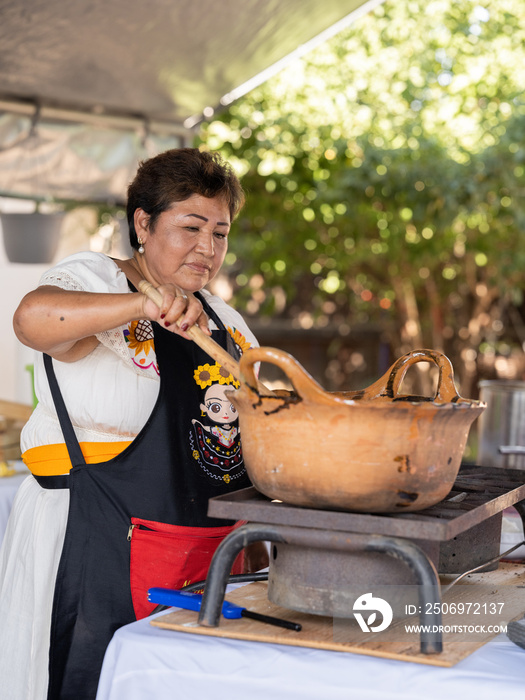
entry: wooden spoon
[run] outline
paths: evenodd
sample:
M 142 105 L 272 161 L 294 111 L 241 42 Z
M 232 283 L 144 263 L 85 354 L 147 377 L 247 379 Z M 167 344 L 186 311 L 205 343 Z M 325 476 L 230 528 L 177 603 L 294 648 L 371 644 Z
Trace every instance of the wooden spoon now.
M 186 330 L 187 335 L 203 350 L 211 357 L 232 374 L 235 379 L 242 381 L 238 362 L 222 347 L 215 341 L 211 337 L 206 335 L 198 326 L 194 325 Z M 161 293 L 150 283 L 145 280 L 141 280 L 137 285 L 140 292 L 146 296 L 151 300 L 160 308 L 163 298 Z M 272 395 L 273 392 L 257 379 L 257 389 L 259 393 L 266 395 Z

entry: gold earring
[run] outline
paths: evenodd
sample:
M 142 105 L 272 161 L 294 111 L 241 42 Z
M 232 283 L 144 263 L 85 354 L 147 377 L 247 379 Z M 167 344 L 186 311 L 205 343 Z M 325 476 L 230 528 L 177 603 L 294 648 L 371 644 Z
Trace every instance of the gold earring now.
M 144 254 L 145 250 L 144 247 L 143 242 L 139 237 L 138 240 L 139 246 L 138 251 L 141 255 Z

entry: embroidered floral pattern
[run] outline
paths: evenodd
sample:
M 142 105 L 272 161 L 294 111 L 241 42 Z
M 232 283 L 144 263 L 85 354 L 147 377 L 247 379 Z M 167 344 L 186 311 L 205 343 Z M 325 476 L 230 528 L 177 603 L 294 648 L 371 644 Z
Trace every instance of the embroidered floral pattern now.
M 193 456 L 200 467 L 207 475 L 210 479 L 221 481 L 228 484 L 232 481 L 243 477 L 246 473 L 240 444 L 238 450 L 228 452 L 227 458 L 219 452 L 208 449 L 205 440 L 205 435 L 200 424 L 195 424 L 195 434 L 190 433 L 189 438 Z
M 213 364 L 215 365 L 206 364 L 197 368 L 194 372 L 194 380 L 200 388 L 204 389 L 214 383 L 225 384 L 230 384 L 237 388 L 240 386 L 240 382 L 234 379 L 232 375 L 218 363 Z
M 141 369 L 145 370 L 152 367 L 158 375 L 159 372 L 154 351 L 154 335 L 152 326 L 150 322 L 145 320 L 132 321 L 123 332 L 124 338 L 134 365 Z M 151 351 L 152 356 L 148 357 Z
M 237 346 L 242 353 L 243 353 L 252 346 L 250 343 L 241 332 L 237 329 L 228 327 L 227 330 L 232 337 Z
M 203 389 L 209 386 L 213 383 L 215 379 L 216 369 L 217 365 L 212 365 L 207 364 L 200 366 L 194 371 L 194 379 L 198 386 Z
M 216 381 L 220 384 L 231 384 L 237 388 L 241 385 L 237 380 L 236 381 L 228 370 L 223 367 L 219 365 L 218 370 L 216 377 Z

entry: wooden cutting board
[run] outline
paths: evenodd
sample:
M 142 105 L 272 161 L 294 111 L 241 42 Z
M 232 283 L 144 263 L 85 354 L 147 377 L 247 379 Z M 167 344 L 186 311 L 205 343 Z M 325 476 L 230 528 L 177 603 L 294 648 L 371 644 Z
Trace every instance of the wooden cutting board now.
M 198 613 L 179 609 L 150 621 L 153 626 L 186 633 L 259 642 L 273 643 L 361 654 L 446 667 L 452 666 L 498 635 L 493 631 L 474 635 L 449 631 L 443 633 L 443 652 L 435 655 L 422 654 L 419 649 L 419 633 L 405 631 L 405 624 L 418 624 L 418 617 L 395 620 L 386 631 L 378 633 L 363 633 L 354 618 L 339 620 L 287 610 L 267 601 L 267 582 L 257 582 L 228 593 L 227 600 L 257 612 L 291 620 L 302 625 L 301 633 L 283 629 L 246 618 L 231 620 L 221 618 L 219 628 L 210 628 L 198 626 Z M 501 563 L 497 571 L 480 574 L 471 574 L 444 594 L 443 626 L 451 628 L 472 625 L 496 626 L 525 616 L 525 566 L 521 563 Z M 462 603 L 465 610 L 470 602 L 469 615 L 446 614 L 447 607 L 454 609 L 451 603 Z M 454 577 L 441 581 L 444 588 Z M 491 608 L 498 612 L 486 614 Z

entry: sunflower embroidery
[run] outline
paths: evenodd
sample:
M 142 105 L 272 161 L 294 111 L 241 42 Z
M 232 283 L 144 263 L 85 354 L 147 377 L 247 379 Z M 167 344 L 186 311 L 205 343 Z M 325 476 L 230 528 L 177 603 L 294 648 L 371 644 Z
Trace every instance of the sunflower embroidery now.
M 230 372 L 226 369 L 220 365 L 218 365 L 217 379 L 218 383 L 222 385 L 227 384 L 232 384 L 235 388 L 239 388 L 240 382 L 236 380 Z
M 156 359 L 154 355 L 154 335 L 152 326 L 150 322 L 145 320 L 132 321 L 125 330 L 123 334 L 133 362 L 138 367 L 142 369 L 148 369 L 153 366 L 157 374 Z M 149 352 L 152 351 L 153 357 L 148 359 Z
M 219 367 L 217 363 L 214 365 L 206 364 L 197 368 L 194 372 L 194 379 L 199 387 L 203 389 L 209 386 L 216 381 L 218 381 L 217 375 Z
M 154 349 L 154 340 L 153 329 L 151 325 L 148 321 L 140 320 L 138 321 L 134 321 L 129 324 L 127 332 L 124 330 L 124 336 L 129 348 L 135 350 L 135 356 L 143 352 L 148 355 L 150 351 Z
M 243 353 L 251 347 L 251 345 L 246 339 L 242 333 L 236 328 L 233 329 L 228 326 L 227 330 L 242 353 Z
M 214 365 L 206 364 L 197 368 L 194 372 L 194 380 L 201 389 L 204 389 L 214 383 L 225 384 L 231 384 L 237 388 L 241 385 L 225 368 L 216 362 Z

